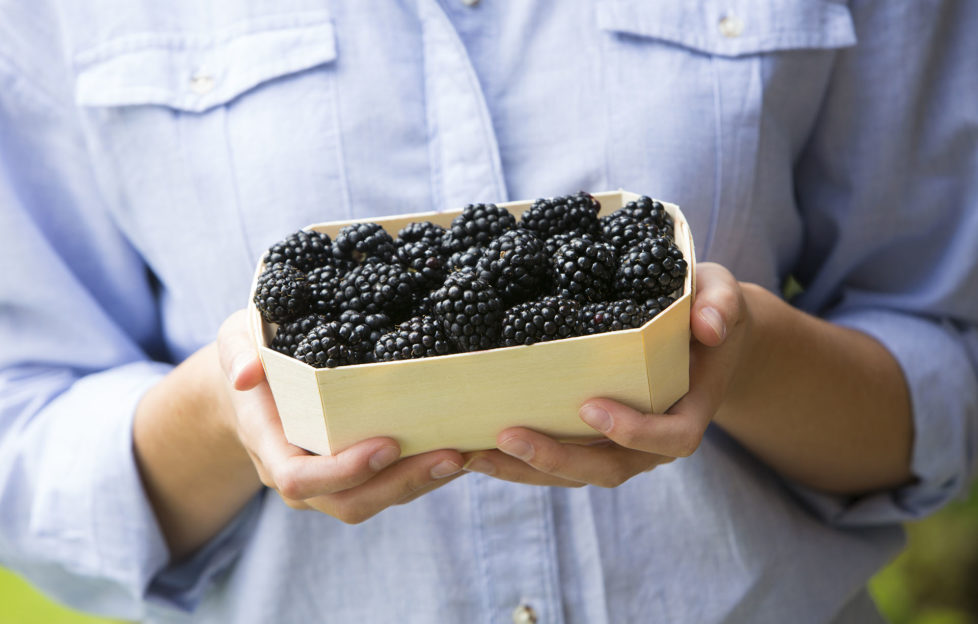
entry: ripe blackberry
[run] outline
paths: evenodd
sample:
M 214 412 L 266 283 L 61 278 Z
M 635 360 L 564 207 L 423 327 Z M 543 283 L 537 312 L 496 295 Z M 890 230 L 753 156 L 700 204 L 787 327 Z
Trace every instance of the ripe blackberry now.
M 494 238 L 506 231 L 517 227 L 516 219 L 510 212 L 493 204 L 471 204 L 462 209 L 462 213 L 454 219 L 444 239 L 444 245 L 450 253 L 460 252 L 474 246 L 484 247 Z
M 306 313 L 309 305 L 309 289 L 305 274 L 294 266 L 280 263 L 267 266 L 258 278 L 254 302 L 266 322 L 281 323 L 292 320 Z
M 615 276 L 615 289 L 623 297 L 639 301 L 670 294 L 683 286 L 687 268 L 687 263 L 681 252 L 669 238 L 658 237 L 654 239 L 639 242 L 623 256 Z
M 575 300 L 581 304 L 605 300 L 613 290 L 616 265 L 616 254 L 614 248 L 606 243 L 591 241 L 584 239 L 573 239 L 559 248 L 552 259 L 555 275 L 556 292 L 560 296 Z
M 620 255 L 624 253 L 640 240 L 652 239 L 661 234 L 658 227 L 651 223 L 637 220 L 634 216 L 628 213 L 618 211 L 600 219 L 604 241 L 612 245 Z
M 357 363 L 346 342 L 339 337 L 339 322 L 333 321 L 331 322 L 318 324 L 303 337 L 296 347 L 294 357 L 303 362 L 317 368 L 332 368 Z
M 300 230 L 271 246 L 265 256 L 264 261 L 266 265 L 281 264 L 291 265 L 303 271 L 308 271 L 331 263 L 333 258 L 330 238 L 327 234 L 314 231 Z
M 336 258 L 353 261 L 359 264 L 370 258 L 377 259 L 384 262 L 392 262 L 396 248 L 393 239 L 380 224 L 369 222 L 350 224 L 342 228 L 337 235 L 333 242 L 333 253 Z
M 492 285 L 507 304 L 525 300 L 539 295 L 549 288 L 552 281 L 552 268 L 543 243 L 534 233 L 524 230 L 512 230 L 491 241 L 477 264 L 477 272 L 480 278 Z
M 571 240 L 579 238 L 592 242 L 596 239 L 589 234 L 578 231 L 572 231 L 574 232 L 558 233 L 545 240 L 545 246 L 548 256 L 553 257 L 561 246 Z
M 506 347 L 531 344 L 581 335 L 580 306 L 572 300 L 559 297 L 544 297 L 537 300 L 520 303 L 506 311 L 502 319 L 501 345 Z
M 446 264 L 446 268 L 449 273 L 467 270 L 474 270 L 485 252 L 485 248 L 475 247 L 471 247 L 463 251 L 452 253 L 448 259 Z
M 369 261 L 358 266 L 342 277 L 334 298 L 334 308 L 340 312 L 350 310 L 371 314 L 384 313 L 395 319 L 410 308 L 415 292 L 415 282 L 406 268 L 396 264 L 389 264 L 378 261 Z
M 269 346 L 274 350 L 285 355 L 294 356 L 295 350 L 298 344 L 307 333 L 312 330 L 315 326 L 328 322 L 328 317 L 318 314 L 310 314 L 279 326 Z
M 444 285 L 431 295 L 433 306 L 433 316 L 442 323 L 443 328 L 459 351 L 467 352 L 494 348 L 498 344 L 501 322 L 504 310 L 503 303 L 493 287 L 470 271 L 460 271 L 449 275 Z
M 650 311 L 633 301 L 625 299 L 607 302 L 599 302 L 586 305 L 581 308 L 581 319 L 583 327 L 583 333 L 587 335 L 640 327 L 654 316 Z
M 380 337 L 392 328 L 392 320 L 385 314 L 366 314 L 346 309 L 339 317 L 337 321 L 337 335 L 341 342 L 346 345 L 350 352 L 353 363 L 361 363 L 373 361 L 373 353 L 374 347 Z
M 620 209 L 620 212 L 630 215 L 638 221 L 652 224 L 656 226 L 662 236 L 674 237 L 674 228 L 672 218 L 665 209 L 662 203 L 646 196 L 643 196 L 638 199 L 628 203 Z
M 412 222 L 399 231 L 395 244 L 399 246 L 408 243 L 424 242 L 438 250 L 440 253 L 444 253 L 442 246 L 443 240 L 447 231 L 441 226 L 428 221 L 423 222 Z
M 594 197 L 582 191 L 577 194 L 536 200 L 521 218 L 521 227 L 536 232 L 541 238 L 546 239 L 556 234 L 577 231 L 595 235 L 600 232 L 598 216 L 600 205 Z
M 310 309 L 320 314 L 328 314 L 334 310 L 336 293 L 343 273 L 335 264 L 328 264 L 309 271 L 306 276 L 309 287 L 309 293 Z
M 400 324 L 397 329 L 384 334 L 377 340 L 373 352 L 374 359 L 379 362 L 386 361 L 411 359 L 436 356 L 449 354 L 454 352 L 454 347 L 445 333 L 441 323 L 428 316 L 412 318 Z
M 439 286 L 444 280 L 446 273 L 445 261 L 438 249 L 425 241 L 403 243 L 397 247 L 396 260 L 408 270 L 417 283 L 418 289 L 429 290 Z

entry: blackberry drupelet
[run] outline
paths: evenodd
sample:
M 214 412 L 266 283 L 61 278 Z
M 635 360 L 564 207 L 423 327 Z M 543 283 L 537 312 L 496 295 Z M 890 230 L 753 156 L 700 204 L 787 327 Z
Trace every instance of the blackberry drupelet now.
M 559 297 L 543 297 L 543 298 L 518 304 L 505 312 L 502 322 L 501 345 L 506 347 L 531 344 L 582 335 L 582 328 L 580 318 L 580 306 L 572 300 Z
M 469 204 L 463 208 L 462 213 L 454 219 L 443 240 L 448 252 L 454 253 L 466 250 L 474 246 L 484 247 L 492 240 L 506 231 L 517 227 L 516 219 L 510 212 L 493 204 Z
M 664 295 L 647 299 L 644 304 L 646 309 L 654 316 L 660 313 L 670 306 L 678 297 L 682 295 L 682 286 L 676 294 L 670 295 Z
M 614 248 L 609 244 L 586 239 L 573 239 L 560 247 L 552 258 L 555 275 L 556 293 L 560 296 L 574 300 L 581 304 L 605 300 L 613 291 L 616 266 L 616 254 Z
M 628 203 L 620 209 L 620 212 L 630 215 L 638 221 L 652 224 L 656 226 L 662 236 L 666 236 L 672 238 L 674 235 L 674 226 L 672 218 L 665 209 L 662 203 L 646 196 L 643 196 L 638 199 Z
M 348 225 L 342 228 L 337 235 L 333 242 L 333 254 L 336 258 L 353 261 L 360 265 L 368 259 L 375 259 L 385 262 L 392 262 L 395 252 L 395 245 L 392 237 L 381 225 L 371 222 L 365 222 Z
M 416 283 L 406 268 L 398 264 L 389 264 L 378 261 L 369 261 L 358 266 L 345 275 L 338 286 L 334 299 L 334 309 L 341 312 L 349 310 L 371 314 L 383 313 L 395 320 L 409 309 L 415 294 Z
M 553 258 L 559 248 L 564 244 L 574 239 L 585 239 L 590 243 L 597 239 L 591 235 L 578 231 L 572 231 L 574 232 L 558 233 L 545 240 L 545 248 L 549 257 Z
M 306 313 L 309 306 L 309 289 L 305 274 L 294 266 L 280 263 L 267 266 L 258 278 L 254 299 L 254 303 L 266 322 L 280 323 L 290 321 Z
M 395 244 L 399 246 L 408 243 L 424 242 L 443 254 L 447 251 L 442 246 L 445 236 L 447 232 L 445 228 L 429 221 L 422 222 L 412 222 L 399 231 Z
M 412 359 L 450 354 L 455 351 L 453 344 L 445 333 L 441 323 L 429 316 L 422 316 L 409 319 L 401 324 L 394 330 L 384 334 L 377 340 L 373 352 L 374 359 L 379 362 Z
M 585 305 L 581 309 L 582 332 L 586 335 L 590 335 L 607 332 L 641 327 L 654 316 L 651 312 L 634 301 L 625 299 L 615 301 L 594 303 Z
M 687 263 L 678 247 L 669 239 L 664 237 L 658 237 L 654 239 L 639 242 L 626 253 L 622 258 L 615 276 L 615 287 L 620 296 L 638 301 L 644 301 L 648 299 L 671 294 L 683 286 L 687 268 Z
M 534 233 L 526 230 L 511 230 L 490 242 L 478 263 L 477 270 L 479 277 L 493 286 L 506 303 L 514 303 L 527 300 L 542 294 L 552 286 L 552 268 L 543 243 Z
M 658 227 L 651 223 L 638 220 L 628 213 L 618 211 L 601 219 L 601 224 L 604 241 L 612 245 L 621 256 L 638 241 L 651 239 L 661 235 Z
M 317 368 L 333 368 L 356 363 L 355 359 L 345 341 L 339 337 L 339 321 L 332 321 L 327 323 L 318 324 L 303 337 L 296 347 L 294 357 L 303 362 Z
M 309 271 L 317 267 L 324 266 L 332 263 L 333 257 L 330 237 L 324 233 L 313 231 L 299 230 L 273 245 L 269 249 L 264 258 L 265 265 L 280 264 L 292 265 L 303 271 Z
M 582 191 L 577 194 L 536 200 L 527 211 L 523 213 L 520 224 L 522 228 L 532 231 L 542 238 L 547 239 L 557 234 L 577 231 L 589 234 L 596 235 L 600 233 L 598 214 L 601 205 L 590 195 Z
M 274 350 L 285 355 L 294 356 L 296 347 L 303 337 L 317 325 L 327 323 L 328 317 L 318 314 L 310 314 L 279 326 L 271 343 L 269 346 Z
M 346 345 L 350 351 L 352 363 L 363 363 L 373 361 L 373 350 L 377 340 L 393 326 L 391 318 L 384 314 L 365 314 L 347 309 L 338 318 L 337 334 L 342 343 Z
M 470 271 L 460 271 L 449 275 L 444 285 L 431 295 L 433 306 L 433 316 L 441 323 L 443 328 L 458 350 L 462 352 L 490 349 L 498 345 L 502 317 L 504 310 L 503 304 L 494 288 Z
M 417 283 L 417 289 L 424 290 L 430 290 L 440 285 L 444 280 L 446 273 L 446 261 L 436 247 L 424 241 L 402 243 L 397 247 L 396 260 L 407 269 Z

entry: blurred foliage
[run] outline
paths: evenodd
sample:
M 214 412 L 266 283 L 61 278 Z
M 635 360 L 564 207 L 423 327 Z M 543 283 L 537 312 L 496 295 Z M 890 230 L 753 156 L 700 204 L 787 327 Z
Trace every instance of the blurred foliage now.
M 908 548 L 871 580 L 870 591 L 881 611 L 892 624 L 978 624 L 978 483 L 968 499 L 954 502 L 935 515 L 923 521 L 907 524 Z M 111 624 L 111 621 L 77 614 L 48 600 L 17 576 L 0 568 L 0 624 Z

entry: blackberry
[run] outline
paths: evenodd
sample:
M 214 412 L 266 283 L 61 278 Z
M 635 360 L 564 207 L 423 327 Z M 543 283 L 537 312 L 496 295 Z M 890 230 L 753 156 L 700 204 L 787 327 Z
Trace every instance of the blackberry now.
M 502 319 L 501 345 L 506 347 L 531 344 L 581 335 L 580 306 L 572 300 L 556 297 L 545 297 L 537 300 L 520 303 L 506 311 Z
M 332 368 L 357 363 L 346 342 L 339 337 L 339 322 L 333 321 L 328 323 L 318 324 L 301 339 L 295 349 L 294 357 L 303 362 L 317 368 Z
M 493 286 L 506 303 L 513 303 L 523 301 L 540 294 L 551 285 L 552 268 L 543 243 L 533 232 L 522 230 L 511 230 L 490 242 L 477 265 L 478 276 Z
M 418 289 L 429 290 L 440 285 L 444 280 L 446 272 L 446 264 L 440 252 L 430 244 L 423 241 L 417 242 L 408 242 L 398 246 L 396 254 L 397 261 L 409 271 L 416 282 Z
M 390 330 L 393 324 L 389 316 L 382 314 L 365 314 L 347 309 L 339 317 L 337 321 L 337 335 L 341 342 L 346 345 L 351 355 L 351 360 L 355 363 L 361 363 L 373 361 L 373 354 L 374 346 L 382 335 Z
M 521 227 L 536 232 L 541 238 L 546 239 L 556 234 L 577 231 L 594 235 L 600 232 L 598 213 L 600 205 L 594 197 L 582 191 L 577 194 L 536 200 L 521 218 Z
M 449 354 L 454 352 L 454 348 L 440 323 L 429 316 L 414 317 L 400 324 L 398 328 L 379 337 L 373 351 L 374 360 L 379 362 L 386 361 L 411 359 L 436 356 Z
M 299 230 L 273 245 L 269 249 L 264 258 L 265 265 L 280 264 L 292 265 L 303 271 L 309 271 L 315 268 L 332 263 L 333 257 L 330 238 L 327 234 L 315 231 Z
M 674 237 L 674 226 L 672 218 L 665 209 L 662 203 L 646 196 L 643 196 L 638 199 L 628 203 L 620 209 L 620 212 L 631 216 L 638 221 L 649 223 L 656 226 L 662 236 Z
M 654 316 L 649 310 L 635 302 L 627 299 L 607 302 L 599 302 L 586 305 L 581 308 L 581 320 L 583 327 L 583 333 L 587 335 L 640 327 Z
M 433 314 L 433 302 L 431 296 L 433 291 L 431 292 L 427 292 L 416 296 L 409 315 L 410 317 L 429 316 Z
M 498 343 L 501 323 L 504 310 L 502 302 L 493 287 L 470 271 L 460 271 L 449 275 L 444 285 L 431 295 L 433 314 L 460 352 L 467 352 L 494 348 Z
M 359 264 L 370 258 L 377 259 L 383 262 L 392 262 L 395 252 L 395 247 L 393 239 L 390 235 L 381 225 L 371 222 L 365 222 L 348 225 L 342 228 L 333 241 L 333 254 L 336 258 L 353 261 Z
M 446 233 L 446 229 L 429 221 L 423 222 L 412 222 L 399 231 L 395 244 L 399 246 L 408 243 L 412 243 L 423 242 L 443 253 L 442 244 Z
M 658 227 L 651 223 L 638 220 L 630 214 L 618 211 L 600 219 L 603 239 L 614 247 L 619 254 L 623 254 L 636 243 L 641 240 L 652 239 L 661 234 Z
M 687 268 L 687 263 L 681 252 L 671 240 L 665 237 L 658 237 L 654 239 L 639 242 L 623 256 L 615 276 L 615 287 L 619 294 L 626 298 L 642 301 L 664 295 L 669 295 L 683 286 Z
M 413 299 L 416 285 L 408 270 L 397 264 L 389 264 L 378 261 L 371 261 L 359 265 L 344 276 L 339 284 L 334 297 L 334 309 L 341 311 L 351 310 L 371 314 L 384 313 L 395 319 L 409 309 Z
M 317 325 L 328 322 L 328 317 L 318 314 L 310 314 L 279 326 L 271 343 L 269 346 L 274 350 L 289 356 L 294 356 L 296 347 L 303 337 Z
M 591 241 L 584 239 L 573 239 L 560 247 L 552 259 L 555 275 L 556 291 L 558 295 L 583 303 L 602 301 L 608 297 L 613 289 L 616 264 L 616 254 L 614 248 L 605 243 Z
M 305 275 L 309 286 L 309 292 L 310 310 L 322 314 L 328 314 L 334 310 L 336 293 L 340 283 L 342 272 L 336 265 L 330 264 L 313 269 Z
M 469 204 L 463 208 L 462 213 L 454 219 L 444 239 L 444 244 L 449 253 L 453 253 L 463 251 L 474 246 L 484 247 L 494 238 L 506 231 L 517 227 L 516 219 L 510 212 L 493 204 Z
M 572 231 L 574 232 L 558 233 L 545 240 L 545 246 L 548 256 L 552 258 L 560 247 L 571 240 L 579 238 L 584 239 L 590 242 L 596 239 L 589 234 L 578 231 Z
M 446 268 L 449 273 L 467 270 L 472 270 L 476 268 L 485 251 L 482 247 L 471 247 L 463 251 L 452 253 L 446 264 Z
M 259 276 L 253 301 L 266 322 L 278 323 L 288 322 L 306 313 L 309 305 L 309 289 L 305 274 L 294 266 L 280 263 L 267 266 Z

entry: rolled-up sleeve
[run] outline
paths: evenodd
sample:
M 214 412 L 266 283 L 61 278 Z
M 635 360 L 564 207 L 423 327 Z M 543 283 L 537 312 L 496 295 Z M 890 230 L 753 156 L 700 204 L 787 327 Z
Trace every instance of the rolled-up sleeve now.
M 890 351 L 905 376 L 913 411 L 912 484 L 898 490 L 844 500 L 797 488 L 804 498 L 827 519 L 845 525 L 873 524 L 913 519 L 931 512 L 961 492 L 974 474 L 978 435 L 978 175 L 978 72 L 973 71 L 978 45 L 970 29 L 978 20 L 978 4 L 946 2 L 938 8 L 903 2 L 877 3 L 856 1 L 851 4 L 860 45 L 841 53 L 820 119 L 797 165 L 796 192 L 808 234 L 797 270 L 806 288 L 797 305 L 829 320 L 872 336 Z

